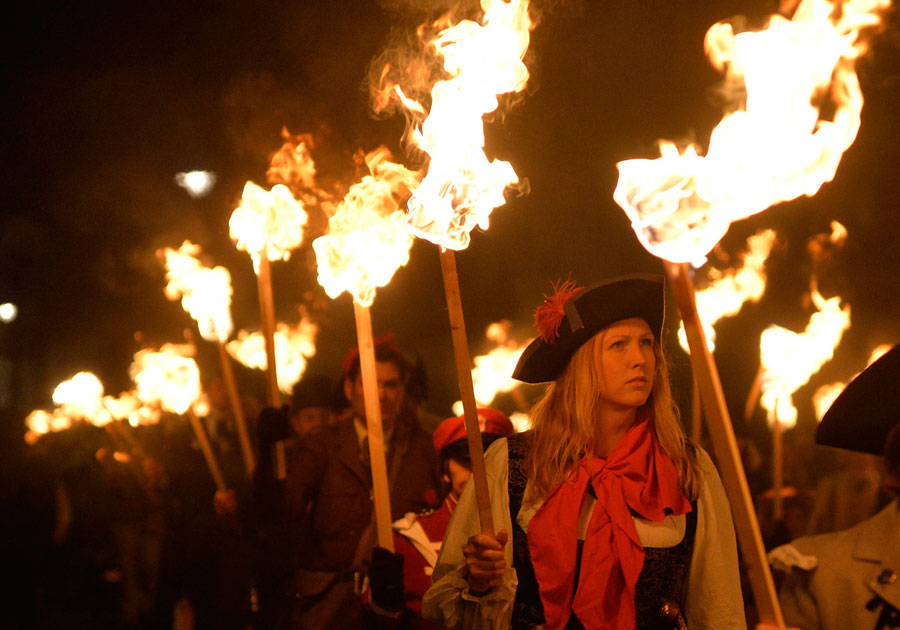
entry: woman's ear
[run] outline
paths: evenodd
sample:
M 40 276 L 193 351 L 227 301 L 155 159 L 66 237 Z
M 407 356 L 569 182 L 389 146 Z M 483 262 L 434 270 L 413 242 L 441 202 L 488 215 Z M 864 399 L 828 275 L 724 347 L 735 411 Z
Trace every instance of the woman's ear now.
M 348 402 L 352 402 L 352 389 L 353 385 L 350 379 L 345 379 L 344 382 L 343 389 L 345 397 Z

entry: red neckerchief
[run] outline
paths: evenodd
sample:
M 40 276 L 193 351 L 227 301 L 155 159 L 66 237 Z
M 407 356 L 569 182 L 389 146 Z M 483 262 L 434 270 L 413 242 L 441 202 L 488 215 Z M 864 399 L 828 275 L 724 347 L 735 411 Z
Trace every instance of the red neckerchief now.
M 548 630 L 561 630 L 574 612 L 587 630 L 633 630 L 636 624 L 634 599 L 636 582 L 643 566 L 645 554 L 632 517 L 631 510 L 648 520 L 661 521 L 669 514 L 680 515 L 690 511 L 691 507 L 681 488 L 675 466 L 653 437 L 649 421 L 645 419 L 631 428 L 606 459 L 590 455 L 583 457 L 564 482 L 559 483 L 531 520 L 528 529 L 528 545 L 538 584 Z M 589 482 L 594 489 L 597 499 L 584 541 L 577 593 L 573 594 L 574 572 L 576 563 L 579 513 Z

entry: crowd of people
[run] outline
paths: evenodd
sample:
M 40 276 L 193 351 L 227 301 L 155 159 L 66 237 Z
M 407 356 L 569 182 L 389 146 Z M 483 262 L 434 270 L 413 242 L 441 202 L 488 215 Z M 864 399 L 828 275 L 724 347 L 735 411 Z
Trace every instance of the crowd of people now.
M 537 309 L 538 336 L 523 354 L 513 377 L 525 382 L 549 384 L 530 412 L 531 430 L 517 434 L 509 418 L 496 409 L 479 409 L 495 534 L 481 532 L 464 421 L 454 416 L 439 422 L 427 417 L 410 356 L 387 337 L 375 341 L 375 361 L 393 527 L 393 551 L 377 545 L 365 405 L 358 349 L 348 351 L 339 376 L 305 374 L 282 409 L 245 399 L 245 415 L 252 420 L 256 466 L 248 477 L 234 420 L 221 384 L 209 386 L 210 411 L 203 421 L 228 487 L 216 488 L 190 426 L 179 416 L 163 416 L 159 424 L 137 427 L 129 437 L 84 423 L 26 445 L 15 431 L 5 439 L 0 545 L 10 583 L 0 610 L 0 628 L 232 629 L 449 628 L 742 628 L 755 623 L 753 603 L 737 553 L 730 509 L 712 456 L 685 436 L 673 398 L 661 344 L 664 296 L 663 278 L 643 275 L 620 278 L 582 289 L 568 283 Z M 884 477 L 876 456 L 849 453 L 835 470 L 818 478 L 788 475 L 783 514 L 775 519 L 765 488 L 755 488 L 760 520 L 789 612 L 805 628 L 828 628 L 808 587 L 809 573 L 826 574 L 829 554 L 800 536 L 866 527 L 877 513 L 895 517 L 900 469 Z M 899 618 L 889 592 L 874 613 L 884 629 Z M 761 460 L 748 439 L 744 462 L 751 476 Z M 893 587 L 887 567 L 878 579 Z

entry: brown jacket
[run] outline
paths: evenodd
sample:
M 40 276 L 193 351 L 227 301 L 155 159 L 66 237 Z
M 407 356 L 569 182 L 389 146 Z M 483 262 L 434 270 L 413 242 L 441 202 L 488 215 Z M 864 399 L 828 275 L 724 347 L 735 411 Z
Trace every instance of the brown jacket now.
M 300 544 L 299 565 L 311 571 L 351 571 L 361 536 L 372 520 L 371 473 L 361 455 L 353 420 L 349 418 L 332 427 L 302 440 L 290 458 L 286 483 L 287 515 L 303 534 Z M 390 488 L 392 520 L 396 520 L 408 512 L 416 512 L 433 507 L 440 502 L 440 466 L 429 435 L 411 419 L 400 419 L 388 446 L 387 461 Z

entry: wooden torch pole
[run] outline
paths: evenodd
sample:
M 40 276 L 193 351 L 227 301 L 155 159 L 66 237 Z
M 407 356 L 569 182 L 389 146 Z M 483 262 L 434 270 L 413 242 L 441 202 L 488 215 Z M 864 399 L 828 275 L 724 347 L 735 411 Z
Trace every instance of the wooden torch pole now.
M 255 458 L 252 448 L 248 429 L 237 387 L 233 369 L 223 341 L 218 341 L 219 355 L 223 377 L 237 428 L 244 462 L 247 475 L 252 478 L 255 467 Z
M 773 474 L 773 516 L 776 521 L 781 520 L 783 516 L 783 434 L 782 430 L 783 428 L 778 415 L 778 405 L 780 401 L 776 401 L 774 407 L 769 413 L 773 434 L 773 454 L 772 458 Z
M 191 408 L 185 413 L 188 417 L 195 435 L 217 488 L 221 493 L 229 490 L 216 460 L 209 441 L 201 422 Z
M 702 325 L 697 312 L 689 265 L 663 262 L 683 321 L 689 344 L 691 364 L 699 389 L 708 431 L 722 476 L 722 481 L 732 509 L 740 548 L 743 556 L 761 623 L 781 629 L 785 628 L 784 621 L 743 467 L 716 365 L 707 347 Z
M 700 391 L 696 376 L 694 375 L 692 389 L 691 427 L 691 438 L 695 443 L 699 444 L 702 437 L 702 407 L 700 397 Z
M 477 507 L 482 533 L 494 536 L 494 528 L 485 467 L 483 447 L 479 425 L 471 369 L 470 357 L 466 334 L 454 251 L 441 248 L 440 257 L 456 365 L 462 403 L 473 478 L 475 487 Z
M 369 308 L 354 301 L 354 308 L 360 357 L 360 365 L 364 395 L 370 461 L 372 476 L 376 526 L 378 545 L 393 552 L 392 523 L 383 431 L 379 397 L 371 319 Z
M 277 380 L 277 368 L 274 337 L 274 308 L 271 277 L 271 265 L 264 252 L 260 252 L 259 259 L 259 271 L 257 275 L 259 300 L 267 361 L 267 399 L 270 406 L 278 409 L 281 405 L 281 397 Z M 284 442 L 280 440 L 273 445 L 273 473 L 276 479 L 284 479 L 286 475 L 286 463 Z
M 262 252 L 259 259 L 259 271 L 257 276 L 259 300 L 267 361 L 267 396 L 270 407 L 280 407 L 281 399 L 277 379 L 277 369 L 274 339 L 274 310 L 271 277 L 271 267 L 270 262 Z

